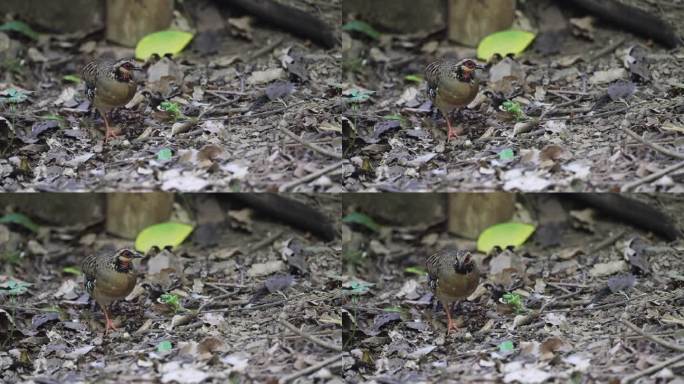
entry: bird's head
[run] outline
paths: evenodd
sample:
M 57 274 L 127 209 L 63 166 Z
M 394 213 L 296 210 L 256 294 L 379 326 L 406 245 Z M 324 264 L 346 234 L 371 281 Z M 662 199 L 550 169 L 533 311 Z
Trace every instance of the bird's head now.
M 455 271 L 460 274 L 465 274 L 469 273 L 473 271 L 475 267 L 475 265 L 470 252 L 464 252 L 466 253 L 459 254 L 455 261 L 453 266 Z
M 117 251 L 115 255 L 114 261 L 115 265 L 117 271 L 122 272 L 127 272 L 131 269 L 132 265 L 132 260 L 138 258 L 142 258 L 143 255 L 133 250 L 126 248 Z
M 133 77 L 132 72 L 135 71 L 140 71 L 142 68 L 136 64 L 133 60 L 128 59 L 124 59 L 119 61 L 114 64 L 114 74 L 117 80 L 124 82 L 132 81 Z
M 460 78 L 465 81 L 470 81 L 472 77 L 472 73 L 477 69 L 484 69 L 484 66 L 477 63 L 473 60 L 469 59 L 464 59 L 457 64 L 457 72 Z

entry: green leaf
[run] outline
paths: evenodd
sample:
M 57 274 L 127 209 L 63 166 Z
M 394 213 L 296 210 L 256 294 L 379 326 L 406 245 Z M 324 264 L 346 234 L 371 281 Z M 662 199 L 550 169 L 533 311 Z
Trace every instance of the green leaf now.
M 10 103 L 16 104 L 21 103 L 27 100 L 29 98 L 26 94 L 19 90 L 15 88 L 10 88 L 3 92 L 4 95 L 8 97 L 7 101 Z
M 63 80 L 68 82 L 72 82 L 77 84 L 81 82 L 81 78 L 79 76 L 75 75 L 65 75 L 64 77 L 63 75 Z
M 165 222 L 150 226 L 141 231 L 136 238 L 135 247 L 137 251 L 147 253 L 154 245 L 161 249 L 167 246 L 171 246 L 175 248 L 183 242 L 193 230 L 193 226 L 175 222 Z
M 505 304 L 510 305 L 514 310 L 518 314 L 525 312 L 525 308 L 520 295 L 515 293 L 506 293 L 502 296 L 501 301 Z
M 412 273 L 420 276 L 425 275 L 428 273 L 423 269 L 419 267 L 408 267 L 404 269 L 406 273 Z
M 343 285 L 344 288 L 348 288 L 350 289 L 350 293 L 354 295 L 364 295 L 362 294 L 368 293 L 370 288 L 373 284 L 368 283 L 355 280 L 344 284 Z
M 344 95 L 345 96 L 349 97 L 349 100 L 353 102 L 357 102 L 359 103 L 367 101 L 370 97 L 371 95 L 375 93 L 374 91 L 370 91 L 357 89 L 356 88 L 345 92 Z
M 29 25 L 21 21 L 10 21 L 0 26 L 0 31 L 13 31 L 18 32 L 34 40 L 38 40 L 39 34 L 34 31 Z
M 17 296 L 27 292 L 28 288 L 32 284 L 21 281 L 9 280 L 8 282 L 3 285 L 10 289 L 6 292 L 10 295 L 14 295 Z
M 500 108 L 504 111 L 513 115 L 518 121 L 523 120 L 526 116 L 521 107 L 517 102 L 507 100 L 501 104 Z
M 39 226 L 33 222 L 30 218 L 23 214 L 19 213 L 12 213 L 4 216 L 0 218 L 0 223 L 4 224 L 7 223 L 12 223 L 20 225 L 34 232 L 38 232 Z
M 423 80 L 422 76 L 418 75 L 409 75 L 405 76 L 405 78 L 406 81 L 410 81 L 418 83 L 421 83 Z
M 167 112 L 172 115 L 175 120 L 176 120 L 182 117 L 183 115 L 180 110 L 180 109 L 179 105 L 173 102 L 165 101 L 161 103 L 160 102 L 159 108 L 163 111 Z
M 193 34 L 187 32 L 171 30 L 165 30 L 146 35 L 146 36 L 141 39 L 136 46 L 135 55 L 137 59 L 145 61 L 151 56 L 156 53 L 160 56 L 171 53 L 174 56 L 182 51 L 189 43 L 193 39 Z
M 484 253 L 489 253 L 495 246 L 499 246 L 501 248 L 505 248 L 511 246 L 517 247 L 523 244 L 535 230 L 535 226 L 529 224 L 513 222 L 506 223 L 502 223 L 491 226 L 483 231 L 480 235 L 477 242 L 477 250 Z
M 376 232 L 379 230 L 380 226 L 370 217 L 362 213 L 358 212 L 352 212 L 343 218 L 342 221 L 345 223 L 356 224 L 364 226 L 373 231 Z
M 516 55 L 524 51 L 535 38 L 535 34 L 530 32 L 515 30 L 508 30 L 504 31 L 496 32 L 485 37 L 479 44 L 477 50 L 477 55 L 480 60 L 489 60 L 493 55 L 498 54 L 502 56 L 505 56 L 509 54 L 514 54 Z
M 512 341 L 508 340 L 505 341 L 499 344 L 499 351 L 502 352 L 506 352 L 513 351 L 514 347 L 514 345 Z
M 511 148 L 507 148 L 499 152 L 499 159 L 503 161 L 508 161 L 513 159 L 514 157 L 514 152 Z
M 391 312 L 402 313 L 403 311 L 401 307 L 397 306 L 393 306 L 391 307 L 387 307 L 383 308 L 383 312 Z
M 70 266 L 68 267 L 64 267 L 63 270 L 64 273 L 72 274 L 77 276 L 81 275 L 81 272 L 79 268 L 77 267 Z
M 157 347 L 157 351 L 159 352 L 163 352 L 170 351 L 173 347 L 172 348 L 172 343 L 169 341 L 165 340 L 165 341 L 160 342 Z
M 365 34 L 374 40 L 378 40 L 380 37 L 380 33 L 376 30 L 369 24 L 363 21 L 359 20 L 353 20 L 343 25 L 342 29 L 346 31 L 351 31 L 360 32 Z
M 166 304 L 173 308 L 174 312 L 178 312 L 182 307 L 179 302 L 179 298 L 177 295 L 173 294 L 165 293 L 160 296 L 158 300 L 162 303 Z
M 162 148 L 157 154 L 157 159 L 160 161 L 167 161 L 171 159 L 172 157 L 172 153 L 171 149 L 167 148 Z
M 382 117 L 385 120 L 395 120 L 400 121 L 404 119 L 400 114 L 393 114 L 389 115 L 386 115 Z
M 47 114 L 49 115 L 44 115 L 40 116 L 40 119 L 47 120 L 54 120 L 62 122 L 65 120 L 62 116 L 54 114 Z

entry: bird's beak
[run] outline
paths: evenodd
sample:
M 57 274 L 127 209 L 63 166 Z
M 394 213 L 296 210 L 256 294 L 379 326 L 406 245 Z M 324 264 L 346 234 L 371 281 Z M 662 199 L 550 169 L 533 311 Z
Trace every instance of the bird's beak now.
M 132 252 L 132 258 L 144 258 L 144 255 L 138 252 L 134 252 L 136 251 Z
M 476 69 L 483 69 L 487 68 L 485 66 L 480 64 L 476 64 Z

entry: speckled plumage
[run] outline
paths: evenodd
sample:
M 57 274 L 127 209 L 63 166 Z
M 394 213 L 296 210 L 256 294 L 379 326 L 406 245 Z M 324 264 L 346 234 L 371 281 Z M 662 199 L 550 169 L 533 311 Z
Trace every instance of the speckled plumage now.
M 82 269 L 84 276 L 84 285 L 86 290 L 89 294 L 100 306 L 105 314 L 107 321 L 106 331 L 111 328 L 115 329 L 111 321 L 108 305 L 115 300 L 126 297 L 133 289 L 137 281 L 137 277 L 133 268 L 132 259 L 143 257 L 138 253 L 129 249 L 122 249 L 113 253 L 109 251 L 99 252 L 89 256 L 82 262 Z
M 122 106 L 128 103 L 134 96 L 137 88 L 132 76 L 132 71 L 141 69 L 131 59 L 123 59 L 118 61 L 102 60 L 95 60 L 88 63 L 82 68 L 81 74 L 86 86 L 86 95 L 93 105 L 103 117 L 107 130 L 106 139 L 113 135 L 109 127 L 108 119 L 106 114 L 114 108 Z
M 440 111 L 446 120 L 449 128 L 448 139 L 450 139 L 454 131 L 451 125 L 449 116 L 451 112 L 460 107 L 468 105 L 475 97 L 479 89 L 479 82 L 474 75 L 474 70 L 482 67 L 470 59 L 465 59 L 458 61 L 447 59 L 441 59 L 427 65 L 425 72 L 425 76 L 428 86 L 428 94 L 433 103 Z
M 428 272 L 429 285 L 436 297 L 443 305 L 447 314 L 448 322 L 448 331 L 455 327 L 451 317 L 451 305 L 458 300 L 466 298 L 476 289 L 479 282 L 479 271 L 469 252 L 452 248 L 445 248 L 435 253 L 429 257 L 426 264 Z

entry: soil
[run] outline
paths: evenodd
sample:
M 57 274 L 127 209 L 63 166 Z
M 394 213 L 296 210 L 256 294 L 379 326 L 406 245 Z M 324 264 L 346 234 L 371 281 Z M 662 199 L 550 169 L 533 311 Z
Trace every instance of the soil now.
M 345 186 L 351 191 L 477 191 L 500 190 L 531 191 L 655 191 L 682 192 L 684 187 L 681 167 L 650 180 L 645 178 L 682 162 L 683 157 L 682 118 L 684 96 L 680 79 L 684 78 L 681 63 L 684 53 L 681 47 L 672 50 L 599 21 L 591 29 L 592 39 L 573 35 L 569 28 L 557 42 L 558 52 L 543 54 L 532 47 L 513 61 L 492 62 L 482 75 L 480 93 L 467 110 L 452 120 L 464 130 L 458 138 L 446 141 L 446 123 L 443 117 L 432 113 L 425 82 L 418 80 L 428 63 L 442 56 L 459 58 L 476 56 L 474 49 L 455 46 L 439 36 L 384 34 L 378 42 L 358 34 L 351 34 L 345 51 L 344 78 L 348 88 L 342 94 L 366 93 L 364 100 L 349 101 L 350 106 L 344 114 L 348 128 L 343 146 L 354 167 L 348 171 Z M 680 37 L 684 32 L 684 8 L 676 2 L 653 2 L 636 0 L 627 2 L 662 17 L 674 26 Z M 643 51 L 642 69 L 647 79 L 624 67 L 632 48 Z M 516 101 L 527 115 L 518 121 L 509 113 L 501 111 L 500 106 L 504 100 Z M 634 95 L 612 99 L 608 94 L 622 86 L 635 87 Z M 564 9 L 566 17 L 584 17 L 587 13 Z M 501 81 L 494 74 L 509 71 L 513 74 Z M 614 70 L 621 83 L 607 76 Z M 653 149 L 657 144 L 666 151 Z
M 341 160 L 340 117 L 334 112 L 335 97 L 339 92 L 339 53 L 334 49 L 328 50 L 257 20 L 245 25 L 244 14 L 208 3 L 213 7 L 192 21 L 205 28 L 203 16 L 214 22 L 216 14 L 222 15 L 215 31 L 200 31 L 182 55 L 162 66 L 146 65 L 146 70 L 138 78 L 138 95 L 129 107 L 116 110 L 112 122 L 121 135 L 103 144 L 103 121 L 89 107 L 82 83 L 74 84 L 63 76 L 78 76 L 81 67 L 94 57 L 133 57 L 133 50 L 108 44 L 101 36 L 83 36 L 44 34 L 37 43 L 27 39 L 12 40 L 17 60 L 3 62 L 4 74 L 0 91 L 17 90 L 27 99 L 18 103 L 0 102 L 2 133 L 0 140 L 0 189 L 6 191 L 134 191 L 155 190 L 178 191 L 334 191 L 340 189 L 340 171 L 334 165 Z M 340 1 L 292 1 L 286 2 L 323 20 L 334 29 L 339 27 Z M 176 118 L 159 109 L 162 102 L 174 102 L 183 116 Z M 172 80 L 151 80 L 153 75 L 167 77 Z M 186 9 L 208 2 L 185 4 Z M 328 168 L 317 177 L 305 177 Z
M 138 284 L 129 297 L 114 304 L 112 312 L 119 330 L 104 334 L 104 318 L 99 308 L 90 305 L 82 284 L 82 277 L 73 275 L 86 255 L 105 246 L 132 247 L 132 242 L 108 236 L 100 226 L 85 228 L 63 225 L 41 225 L 40 236 L 11 226 L 0 225 L 3 235 L 10 234 L 11 244 L 32 244 L 11 262 L 3 258 L 3 272 L 0 278 L 0 383 L 31 382 L 94 382 L 109 383 L 134 382 L 219 383 L 273 383 L 340 354 L 339 279 L 333 271 L 339 270 L 340 248 L 335 242 L 328 243 L 256 214 L 252 220 L 232 221 L 215 229 L 215 244 L 202 247 L 193 239 L 172 252 L 166 251 L 149 255 L 136 265 Z M 340 197 L 328 196 L 308 197 L 300 194 L 297 199 L 320 211 L 335 224 L 340 220 Z M 310 383 L 322 381 L 341 383 L 341 363 L 338 356 L 310 377 L 305 372 L 294 382 Z M 8 279 L 31 284 L 12 294 L 7 289 Z M 163 294 L 175 295 L 180 306 L 176 311 L 159 297 Z M 328 346 L 317 345 L 301 334 L 316 337 Z M 180 198 L 176 216 L 186 207 Z M 10 253 L 10 244 L 6 243 L 2 257 Z M 288 330 L 284 322 L 290 323 L 295 330 Z
M 348 382 L 377 382 L 388 383 L 411 382 L 511 382 L 530 383 L 553 382 L 614 383 L 681 354 L 684 283 L 681 239 L 670 243 L 621 223 L 597 217 L 590 232 L 583 228 L 564 230 L 561 245 L 545 247 L 531 241 L 519 249 L 489 255 L 473 254 L 483 274 L 478 289 L 453 312 L 460 329 L 447 335 L 445 310 L 436 307 L 425 276 L 414 272 L 424 268 L 426 257 L 443 246 L 457 244 L 462 247 L 474 247 L 474 242 L 441 234 L 438 228 L 385 227 L 377 235 L 352 227 L 342 231 L 348 233 L 343 252 L 349 287 L 355 281 L 367 289 L 344 304 L 343 314 L 348 320 L 343 331 L 343 342 L 357 362 L 347 373 Z M 639 195 L 638 199 L 657 207 L 676 220 L 679 229 L 683 227 L 684 200 L 672 195 L 647 196 Z M 643 246 L 642 257 L 650 273 L 633 275 L 623 255 L 641 241 Z M 656 375 L 645 375 L 641 382 L 678 382 L 684 373 L 684 363 L 679 361 Z M 517 310 L 494 297 L 511 291 L 520 295 L 522 307 Z M 676 346 L 664 346 L 644 337 L 641 333 L 658 336 Z M 612 271 L 596 272 L 617 261 L 622 266 Z M 634 277 L 634 287 L 617 286 Z M 344 200 L 345 211 L 354 202 L 351 196 Z M 362 260 L 349 258 L 356 251 L 364 255 Z M 617 284 L 614 293 L 607 289 L 608 284 Z M 627 322 L 634 324 L 639 332 L 628 328 Z M 504 272 L 492 274 L 492 267 Z

